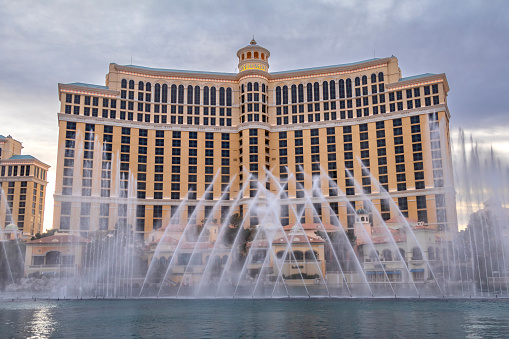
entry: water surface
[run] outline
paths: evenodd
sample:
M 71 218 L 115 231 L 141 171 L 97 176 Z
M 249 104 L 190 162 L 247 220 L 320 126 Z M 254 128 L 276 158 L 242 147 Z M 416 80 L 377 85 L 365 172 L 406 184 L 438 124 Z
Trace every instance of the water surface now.
M 243 337 L 277 338 L 320 337 L 387 338 L 435 338 L 439 337 L 456 338 L 509 338 L 509 300 L 369 300 L 312 299 L 196 300 L 170 299 L 146 300 L 20 300 L 0 302 L 0 332 L 2 338 L 50 337 L 59 338 L 159 338 L 163 337 L 180 338 L 232 338 Z

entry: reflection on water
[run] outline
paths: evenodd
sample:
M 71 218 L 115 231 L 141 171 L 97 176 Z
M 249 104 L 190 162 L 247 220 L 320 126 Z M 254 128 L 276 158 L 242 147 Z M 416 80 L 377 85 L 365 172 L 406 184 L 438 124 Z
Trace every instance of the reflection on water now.
M 197 300 L 167 299 L 163 300 L 114 300 L 6 301 L 0 302 L 0 337 L 12 338 L 81 337 L 85 338 L 156 337 L 184 337 L 188 338 L 205 337 L 235 338 L 242 337 L 274 337 L 289 338 L 306 337 L 407 338 L 411 337 L 424 338 L 446 337 L 451 338 L 509 338 L 509 300 L 486 301 L 481 300 L 369 300 L 301 299 L 297 300 L 281 299 L 251 300 Z
M 54 326 L 57 322 L 52 319 L 52 315 L 49 307 L 44 307 L 34 312 L 33 320 L 28 324 L 29 328 L 29 333 L 31 333 L 33 338 L 46 338 L 50 337 L 54 330 Z

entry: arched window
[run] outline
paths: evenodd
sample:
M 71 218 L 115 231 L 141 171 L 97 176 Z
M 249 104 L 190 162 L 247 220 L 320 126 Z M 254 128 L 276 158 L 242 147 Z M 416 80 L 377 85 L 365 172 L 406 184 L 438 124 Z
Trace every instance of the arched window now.
M 241 59 L 242 60 L 244 60 L 245 56 L 246 55 L 242 54 Z
M 241 86 L 241 93 L 244 93 L 245 91 L 245 87 L 243 83 Z
M 200 88 L 199 86 L 195 86 L 194 91 L 194 101 L 195 105 L 199 105 L 200 103 Z
M 151 91 L 151 83 L 149 82 L 147 82 L 145 86 L 145 90 L 147 91 Z
M 259 58 L 259 53 L 255 51 L 254 54 L 254 58 Z
M 216 89 L 215 87 L 211 87 L 210 94 L 210 105 L 216 105 Z
M 309 83 L 307 85 L 307 102 L 309 102 L 313 101 L 312 94 L 313 96 L 313 92 L 312 85 L 313 84 Z
M 298 102 L 300 103 L 304 102 L 304 95 L 303 84 L 299 84 L 298 87 Z
M 422 252 L 419 247 L 414 247 L 412 250 L 412 260 L 421 260 L 423 259 Z
M 336 99 L 335 82 L 336 81 L 332 80 L 330 82 L 330 99 L 332 100 Z
M 278 86 L 276 88 L 276 105 L 281 105 L 281 88 L 282 87 Z
M 266 92 L 266 88 L 265 84 L 262 84 L 262 92 L 265 93 Z
M 184 87 L 183 85 L 179 85 L 178 88 L 178 102 L 179 104 L 183 104 L 184 102 Z
M 368 76 L 364 75 L 362 77 L 362 85 L 367 85 L 367 77 Z
M 254 91 L 259 91 L 259 83 L 255 82 L 254 85 Z
M 247 91 L 252 91 L 253 90 L 253 86 L 251 82 L 248 82 L 247 87 Z
M 207 86 L 205 86 L 203 90 L 203 104 L 205 105 L 209 105 L 209 87 Z
M 160 86 L 161 88 L 160 84 L 156 83 L 154 87 L 154 102 L 160 102 Z
M 369 259 L 370 258 L 372 262 L 378 261 L 378 252 L 373 250 L 372 250 L 369 255 Z
M 323 100 L 329 100 L 328 93 L 329 92 L 328 87 L 328 82 L 326 81 L 324 81 L 322 85 L 323 89 L 322 90 L 323 96 Z
M 357 77 L 355 79 L 355 86 L 360 86 L 360 79 L 361 78 Z
M 305 252 L 305 259 L 308 260 L 318 260 L 318 252 L 309 250 Z
M 343 79 L 340 79 L 338 83 L 339 97 L 340 98 L 345 98 L 345 84 Z
M 404 249 L 400 248 L 399 247 L 399 251 L 402 259 L 403 260 L 405 261 L 406 259 L 405 254 L 406 254 Z
M 384 80 L 384 75 L 381 71 L 378 75 L 378 80 L 379 82 L 383 82 Z
M 168 99 L 168 88 L 167 84 L 163 84 L 162 89 L 162 100 L 160 100 L 164 103 L 167 103 Z
M 320 92 L 319 88 L 319 84 L 320 83 L 316 82 L 314 84 L 314 101 L 320 101 L 320 97 L 319 92 Z
M 352 96 L 352 85 L 351 80 L 350 78 L 346 80 L 346 94 L 347 98 L 351 98 Z
M 225 91 L 224 87 L 220 87 L 219 92 L 219 104 L 220 106 L 224 106 L 225 104 Z
M 261 59 L 264 60 L 265 58 L 265 54 L 263 53 L 261 53 Z
M 139 91 L 143 91 L 144 89 L 144 83 L 141 81 L 139 81 L 138 88 Z
M 392 261 L 392 259 L 393 261 L 392 254 L 391 250 L 387 249 L 385 249 L 382 251 L 382 255 L 385 261 Z
M 431 260 L 435 260 L 435 253 L 434 248 L 430 246 L 428 249 L 428 259 Z
M 276 253 L 276 257 L 279 259 L 282 259 L 284 254 L 284 251 L 280 251 Z
M 301 261 L 303 260 L 304 256 L 302 251 L 294 251 L 293 254 L 294 256 L 294 260 Z
M 121 88 L 127 88 L 127 81 L 126 79 L 122 79 L 121 82 Z
M 292 104 L 297 103 L 297 87 L 295 84 L 291 86 L 291 100 Z
M 251 52 L 247 52 L 247 58 L 250 59 L 251 57 Z
M 377 79 L 376 74 L 373 73 L 371 76 L 371 83 L 376 83 Z
M 177 103 L 177 87 L 174 83 L 171 87 L 171 103 Z
M 288 104 L 288 88 L 285 84 L 285 86 L 283 86 L 283 104 Z
M 228 106 L 232 106 L 232 90 L 231 88 L 227 88 L 226 93 L 226 105 Z
M 189 85 L 187 88 L 187 104 L 192 104 L 193 102 L 193 86 Z
M 129 89 L 134 89 L 135 88 L 135 84 L 133 80 L 130 80 L 129 83 Z
M 57 251 L 50 251 L 46 253 L 46 265 L 59 265 L 61 262 L 61 252 Z

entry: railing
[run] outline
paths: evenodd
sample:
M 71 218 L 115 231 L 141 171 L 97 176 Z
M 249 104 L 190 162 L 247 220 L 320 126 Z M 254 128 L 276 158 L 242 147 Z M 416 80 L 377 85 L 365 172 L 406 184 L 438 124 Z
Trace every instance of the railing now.
M 74 264 L 41 264 L 39 265 L 29 265 L 29 268 L 64 268 L 75 267 L 78 265 Z

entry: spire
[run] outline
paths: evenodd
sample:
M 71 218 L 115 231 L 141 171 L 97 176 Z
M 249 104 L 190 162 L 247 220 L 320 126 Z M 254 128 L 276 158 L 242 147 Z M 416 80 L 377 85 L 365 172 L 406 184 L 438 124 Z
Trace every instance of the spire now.
M 250 43 L 250 45 L 256 45 L 257 43 L 254 38 L 254 34 L 253 33 L 253 38 Z

